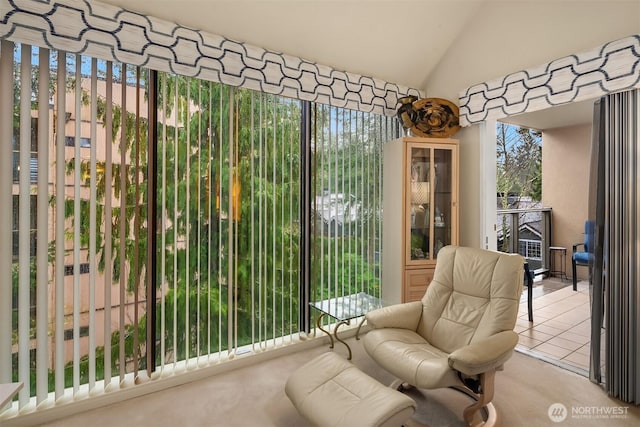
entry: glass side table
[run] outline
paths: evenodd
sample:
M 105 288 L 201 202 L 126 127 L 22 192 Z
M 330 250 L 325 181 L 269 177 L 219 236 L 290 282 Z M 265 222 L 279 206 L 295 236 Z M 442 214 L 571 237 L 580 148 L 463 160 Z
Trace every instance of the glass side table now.
M 340 326 L 349 324 L 352 319 L 363 316 L 368 312 L 384 306 L 383 301 L 378 298 L 363 292 L 361 292 L 340 297 L 336 297 L 310 303 L 310 306 L 316 309 L 321 313 L 316 322 L 316 326 L 330 337 L 331 343 L 329 348 L 334 348 L 334 339 L 345 345 L 348 351 L 348 360 L 351 360 L 352 354 L 350 347 L 346 342 L 338 337 L 338 333 Z M 332 333 L 321 326 L 322 319 L 326 314 L 338 321 L 335 326 Z M 359 341 L 359 332 L 364 322 L 364 316 L 358 325 L 355 336 Z

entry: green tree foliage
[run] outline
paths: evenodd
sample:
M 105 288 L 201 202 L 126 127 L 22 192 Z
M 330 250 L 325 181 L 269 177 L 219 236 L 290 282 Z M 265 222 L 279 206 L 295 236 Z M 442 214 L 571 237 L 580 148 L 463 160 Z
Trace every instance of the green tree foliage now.
M 299 106 L 297 102 L 283 102 L 277 97 L 176 76 L 165 76 L 159 104 L 166 105 L 170 114 L 177 114 L 178 122 L 187 124 L 182 128 L 167 127 L 164 146 L 159 147 L 159 156 L 163 156 L 167 185 L 158 195 L 169 218 L 165 246 L 158 249 L 166 256 L 164 281 L 168 284 L 165 296 L 165 336 L 168 360 L 181 360 L 187 357 L 241 346 L 253 342 L 256 324 L 264 327 L 263 336 L 278 337 L 288 332 L 297 321 L 299 219 L 298 194 L 299 182 Z M 294 306 L 289 310 L 280 310 L 283 301 Z
M 314 216 L 313 263 L 313 274 L 312 285 L 315 299 L 325 298 L 363 291 L 379 296 L 379 267 L 377 257 L 381 216 L 381 166 L 382 148 L 380 118 L 372 115 L 315 105 L 314 158 L 312 162 L 316 166 L 314 182 L 316 201 Z
M 515 207 L 523 197 L 529 197 L 534 201 L 541 201 L 541 185 L 542 160 L 541 145 L 541 132 L 534 130 L 501 123 L 497 123 L 497 176 L 496 183 L 499 208 L 506 209 Z M 503 236 L 507 236 L 509 228 L 508 217 L 503 214 L 501 227 Z M 503 238 L 503 245 L 499 250 L 508 251 L 508 239 Z
M 541 132 L 530 129 L 518 127 L 498 122 L 497 129 L 497 189 L 499 194 L 518 197 L 529 196 L 534 200 L 539 201 L 541 196 Z M 502 207 L 506 209 L 506 197 L 503 196 Z

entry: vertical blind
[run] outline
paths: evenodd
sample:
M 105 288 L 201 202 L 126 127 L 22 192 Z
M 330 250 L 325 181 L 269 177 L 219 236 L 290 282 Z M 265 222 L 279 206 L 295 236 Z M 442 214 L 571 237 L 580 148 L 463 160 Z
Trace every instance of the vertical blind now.
M 313 203 L 312 280 L 312 300 L 321 300 L 361 292 L 380 297 L 382 216 L 382 155 L 383 143 L 397 137 L 399 130 L 397 121 L 377 115 L 315 104 L 312 109 L 314 127 L 312 134 L 313 172 Z
M 146 70 L 72 54 L 2 41 L 0 56 L 2 80 L 6 82 L 0 93 L 2 130 L 6 135 L 0 148 L 2 159 L 18 159 L 3 169 L 0 196 L 10 208 L 3 211 L 1 220 L 14 232 L 0 243 L 0 261 L 5 267 L 1 298 L 3 306 L 0 334 L 4 343 L 0 352 L 0 382 L 20 381 L 24 383 L 17 402 L 20 408 L 70 396 L 81 398 L 99 386 L 103 389 L 110 384 L 112 369 L 119 373 L 119 382 L 132 381 L 144 367 L 145 332 L 138 323 L 146 317 L 144 236 L 139 233 L 148 199 L 144 190 L 145 172 L 141 159 L 146 158 L 146 122 L 141 108 L 146 90 Z
M 299 212 L 300 102 L 292 100 L 196 79 L 160 73 L 159 80 L 160 139 L 159 144 L 159 188 L 158 201 L 161 228 L 157 253 L 160 269 L 159 365 L 163 368 L 170 363 L 174 366 L 179 362 L 199 363 L 203 359 L 232 357 L 239 352 L 256 351 L 291 340 L 298 328 L 299 272 L 298 248 L 299 240 Z
M 605 388 L 609 394 L 626 402 L 640 404 L 640 316 L 638 308 L 640 304 L 640 251 L 637 244 L 640 234 L 640 153 L 637 148 L 640 137 L 640 89 L 605 96 L 597 103 L 594 125 L 595 142 L 592 154 L 590 209 L 590 219 L 595 220 L 595 238 L 596 242 L 592 267 L 592 319 L 591 380 L 601 381 L 600 344 L 600 332 L 604 326 L 604 378 Z
M 301 138 L 302 109 L 300 101 L 211 82 L 78 55 L 2 41 L 0 48 L 0 157 L 5 162 L 0 171 L 0 200 L 12 209 L 0 210 L 0 270 L 5 276 L 0 287 L 0 382 L 22 381 L 25 386 L 4 417 L 46 406 L 42 403 L 67 402 L 149 380 L 155 369 L 162 376 L 295 342 L 305 326 L 307 284 L 301 277 L 301 224 L 302 152 L 311 152 L 311 246 L 311 299 L 319 299 L 362 290 L 379 296 L 380 267 L 382 143 L 399 134 L 395 118 L 311 104 L 311 140 Z

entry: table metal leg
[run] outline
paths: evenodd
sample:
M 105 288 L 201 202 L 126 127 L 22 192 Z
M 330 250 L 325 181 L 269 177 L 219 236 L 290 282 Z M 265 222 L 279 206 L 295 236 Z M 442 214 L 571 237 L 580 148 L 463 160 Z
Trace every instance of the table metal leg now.
M 334 331 L 334 335 L 335 339 L 345 345 L 348 351 L 348 355 L 347 359 L 350 360 L 352 359 L 352 353 L 350 348 L 348 344 L 344 341 L 338 337 L 338 331 L 340 326 L 345 324 L 348 325 L 349 321 L 347 320 L 345 321 L 341 321 L 336 324 Z
M 356 332 L 355 336 L 356 340 L 360 340 L 359 335 L 359 333 L 366 319 L 363 315 L 363 317 L 362 320 L 359 322 L 358 327 L 356 331 Z
M 316 325 L 318 329 L 319 329 L 329 336 L 330 340 L 330 348 L 332 349 L 334 348 L 334 344 L 333 337 L 330 332 L 321 327 L 321 321 L 322 319 L 325 315 L 325 313 L 321 313 L 319 317 L 317 318 Z

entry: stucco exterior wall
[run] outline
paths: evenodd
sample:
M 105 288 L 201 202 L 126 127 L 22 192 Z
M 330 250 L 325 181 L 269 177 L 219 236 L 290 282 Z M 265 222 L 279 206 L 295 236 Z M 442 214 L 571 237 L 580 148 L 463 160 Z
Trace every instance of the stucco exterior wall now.
M 542 147 L 542 198 L 543 206 L 552 208 L 552 232 L 551 245 L 567 247 L 567 275 L 571 276 L 571 259 L 572 245 L 584 241 L 584 226 L 588 213 L 588 187 L 591 138 L 591 124 L 581 125 L 548 130 L 543 132 Z M 585 280 L 588 276 L 588 269 L 577 267 L 578 278 Z

